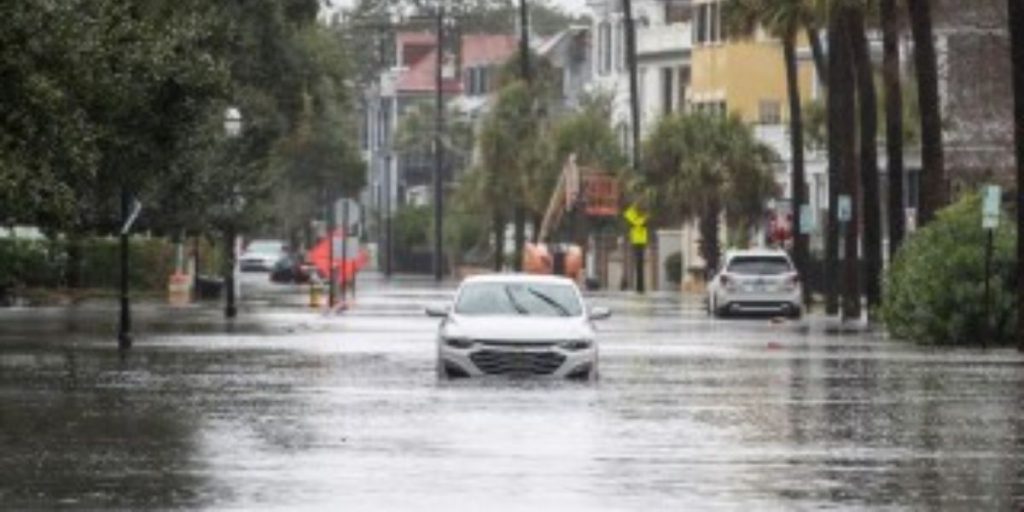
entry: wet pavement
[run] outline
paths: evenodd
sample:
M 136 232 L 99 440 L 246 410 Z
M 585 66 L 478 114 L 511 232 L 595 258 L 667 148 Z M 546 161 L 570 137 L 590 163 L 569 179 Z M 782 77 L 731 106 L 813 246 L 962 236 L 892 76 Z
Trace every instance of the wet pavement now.
M 424 305 L 445 301 L 452 288 L 418 280 L 366 278 L 353 309 L 334 318 L 309 310 L 303 288 L 271 286 L 249 275 L 240 321 L 226 325 L 217 307 L 168 308 L 149 303 L 136 306 L 136 345 L 125 359 L 119 357 L 113 335 L 115 311 L 109 303 L 67 308 L 0 310 L 0 509 L 421 510 L 938 510 L 1020 510 L 1024 503 L 1024 356 L 1012 350 L 952 350 L 914 347 L 872 335 L 826 337 L 813 319 L 806 323 L 708 319 L 695 301 L 668 294 L 594 293 L 590 302 L 612 307 L 616 316 L 601 325 L 600 381 L 594 384 L 529 380 L 438 381 L 435 375 L 434 321 L 422 315 Z

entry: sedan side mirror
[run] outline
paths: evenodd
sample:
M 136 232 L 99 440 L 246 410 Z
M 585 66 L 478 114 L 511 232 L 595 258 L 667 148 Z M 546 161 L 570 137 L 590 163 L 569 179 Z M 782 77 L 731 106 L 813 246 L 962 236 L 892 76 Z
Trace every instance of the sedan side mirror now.
M 589 316 L 591 320 L 601 320 L 605 319 L 610 318 L 612 313 L 610 309 L 605 307 L 593 307 L 590 311 Z
M 448 316 L 450 307 L 446 306 L 435 306 L 429 306 L 425 308 L 425 312 L 427 316 L 432 317 L 443 318 Z

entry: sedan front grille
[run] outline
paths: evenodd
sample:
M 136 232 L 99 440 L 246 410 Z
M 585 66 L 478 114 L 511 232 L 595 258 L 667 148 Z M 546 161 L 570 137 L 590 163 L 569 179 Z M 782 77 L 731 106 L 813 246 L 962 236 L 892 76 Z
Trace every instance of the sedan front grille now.
M 565 355 L 556 352 L 546 351 L 513 351 L 481 350 L 471 354 L 470 359 L 483 373 L 495 375 L 517 375 L 524 374 L 549 375 L 553 373 L 563 364 L 566 359 Z

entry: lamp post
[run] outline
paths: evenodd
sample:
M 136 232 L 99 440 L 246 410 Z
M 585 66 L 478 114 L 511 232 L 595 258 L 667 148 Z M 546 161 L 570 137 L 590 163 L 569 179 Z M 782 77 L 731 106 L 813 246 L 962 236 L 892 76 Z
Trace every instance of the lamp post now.
M 129 240 L 128 223 L 131 198 L 127 188 L 122 186 L 120 202 L 120 206 L 122 221 L 122 228 L 119 235 L 120 265 L 120 313 L 118 339 L 119 350 L 124 351 L 131 348 L 132 342 L 128 268 L 129 270 Z
M 443 91 L 445 30 L 445 9 L 444 0 L 438 2 L 436 17 L 436 26 L 437 48 L 435 83 L 436 90 L 435 101 L 435 121 L 434 148 L 435 166 L 433 180 L 434 249 L 433 254 L 433 272 L 435 281 L 440 282 L 443 276 L 443 171 L 444 161 L 442 135 L 444 128 L 444 102 Z
M 235 224 L 238 211 L 237 192 L 231 195 L 227 224 L 225 232 L 225 246 L 226 256 L 224 281 L 226 302 L 225 309 L 225 317 L 231 319 L 237 316 L 235 289 L 236 258 L 235 249 L 236 229 Z M 240 137 L 242 130 L 242 115 L 237 107 L 229 107 L 225 110 L 224 119 L 225 138 L 232 139 Z

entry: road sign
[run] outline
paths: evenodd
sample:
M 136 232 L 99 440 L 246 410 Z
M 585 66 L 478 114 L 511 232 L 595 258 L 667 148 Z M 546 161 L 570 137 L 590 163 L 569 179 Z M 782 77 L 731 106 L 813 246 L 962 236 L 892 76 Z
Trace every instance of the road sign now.
M 132 205 L 132 209 L 121 230 L 121 234 L 127 234 L 131 228 L 138 216 L 141 210 L 142 204 L 137 200 L 133 200 Z
M 630 241 L 633 246 L 645 246 L 648 242 L 648 229 L 642 225 L 635 225 L 630 228 Z
M 852 220 L 852 200 L 850 195 L 841 195 L 838 197 L 837 212 L 837 217 L 840 222 L 848 222 Z
M 359 203 L 351 199 L 339 199 L 335 205 L 335 209 L 336 225 L 342 228 L 348 233 L 356 233 L 361 222 L 361 208 Z M 345 225 L 346 221 L 348 225 Z
M 1001 187 L 997 185 L 989 185 L 984 188 L 983 205 L 983 220 L 982 224 L 984 229 L 996 229 L 999 225 L 1001 205 Z
M 812 234 L 815 230 L 816 226 L 814 224 L 815 220 L 810 205 L 805 204 L 800 206 L 799 213 L 800 217 L 800 232 L 805 235 Z
M 645 226 L 648 218 L 647 214 L 640 211 L 635 205 L 631 205 L 623 214 L 624 218 L 634 227 Z

